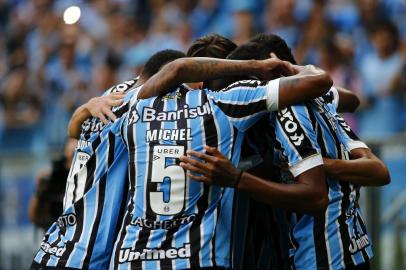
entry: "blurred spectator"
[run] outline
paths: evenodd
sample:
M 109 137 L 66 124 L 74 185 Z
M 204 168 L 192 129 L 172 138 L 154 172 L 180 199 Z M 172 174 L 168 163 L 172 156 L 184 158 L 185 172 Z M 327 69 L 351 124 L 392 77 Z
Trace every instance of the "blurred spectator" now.
M 383 138 L 392 135 L 401 130 L 400 116 L 404 110 L 404 104 L 401 95 L 401 91 L 396 84 L 396 77 L 401 71 L 404 62 L 399 52 L 399 34 L 396 26 L 388 21 L 377 23 L 372 29 L 370 35 L 370 39 L 376 51 L 367 54 L 363 57 L 360 67 L 360 72 L 362 80 L 362 88 L 363 108 L 360 119 L 360 134 L 366 138 Z
M 298 24 L 294 15 L 296 0 L 275 0 L 270 2 L 266 11 L 267 12 L 266 17 L 267 31 L 271 32 L 280 36 L 285 40 L 289 47 L 295 47 L 298 43 L 301 36 L 301 32 Z M 317 16 L 321 16 L 318 13 Z
M 90 1 L 76 0 L 62 1 L 40 0 L 28 1 L 24 0 L 10 1 L 0 0 L 0 85 L 4 88 L 15 70 L 25 70 L 24 84 L 29 86 L 29 91 L 23 90 L 19 95 L 35 96 L 35 106 L 38 113 L 33 113 L 30 119 L 36 119 L 33 134 L 42 134 L 42 141 L 51 149 L 60 149 L 66 135 L 66 124 L 75 107 L 119 81 L 136 76 L 149 56 L 159 50 L 167 48 L 186 50 L 193 39 L 206 34 L 218 33 L 234 40 L 238 45 L 259 31 L 275 33 L 284 38 L 292 49 L 298 62 L 321 65 L 332 73 L 336 84 L 361 91 L 364 101 L 358 119 L 351 119 L 352 126 L 359 120 L 362 134 L 368 136 L 384 136 L 405 130 L 400 117 L 404 103 L 400 97 L 406 86 L 404 82 L 404 61 L 399 56 L 399 48 L 395 45 L 398 34 L 388 28 L 381 30 L 372 27 L 379 21 L 390 21 L 397 25 L 403 36 L 406 36 L 406 2 L 402 0 L 256 0 L 158 0 L 140 1 L 118 0 L 94 0 Z M 72 5 L 78 6 L 82 12 L 78 22 L 72 25 L 65 24 L 62 18 L 65 10 Z M 379 128 L 389 134 L 381 134 L 375 130 L 376 124 L 369 121 L 377 114 L 386 125 Z M 0 127 L 9 126 L 10 112 L 3 105 L 0 111 L 3 115 Z M 34 99 L 25 97 L 20 104 L 31 104 Z M 9 94 L 3 90 L 0 94 L 3 98 Z
M 73 139 L 68 139 L 65 145 L 64 155 L 58 159 L 54 160 L 52 163 L 52 167 L 50 171 L 46 170 L 43 171 L 38 174 L 36 180 L 36 193 L 33 195 L 29 204 L 29 211 L 28 215 L 31 222 L 40 228 L 47 229 L 51 224 L 57 220 L 63 209 L 63 202 L 66 186 L 66 182 L 73 157 L 74 150 L 77 144 L 77 140 Z
M 6 81 L 5 85 L 0 94 L 0 102 L 4 111 L 4 125 L 6 129 L 10 129 L 21 128 L 31 126 L 38 122 L 40 118 L 40 102 L 37 96 L 29 90 L 27 83 L 27 72 L 23 69 L 18 69 L 11 72 Z
M 2 111 L 2 121 L 3 131 L 0 132 L 1 142 L 0 146 L 3 151 L 9 148 L 15 148 L 20 150 L 31 149 L 32 145 L 41 115 L 41 106 L 39 97 L 29 89 L 29 86 L 27 80 L 27 71 L 22 68 L 11 71 L 6 79 L 3 87 L 1 87 L 0 94 L 0 104 Z

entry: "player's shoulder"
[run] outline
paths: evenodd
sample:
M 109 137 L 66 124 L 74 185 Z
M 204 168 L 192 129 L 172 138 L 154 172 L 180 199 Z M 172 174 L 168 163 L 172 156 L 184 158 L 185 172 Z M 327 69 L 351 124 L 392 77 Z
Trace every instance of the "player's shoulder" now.
M 131 79 L 130 79 L 112 86 L 113 87 L 108 88 L 102 95 L 103 96 L 113 93 L 122 92 L 126 92 L 132 88 L 134 87 L 138 80 L 139 76 L 136 77 Z
M 267 81 L 263 81 L 252 79 L 248 80 L 242 80 L 232 83 L 226 87 L 219 91 L 229 91 L 238 88 L 257 88 L 257 87 L 266 85 L 269 82 Z

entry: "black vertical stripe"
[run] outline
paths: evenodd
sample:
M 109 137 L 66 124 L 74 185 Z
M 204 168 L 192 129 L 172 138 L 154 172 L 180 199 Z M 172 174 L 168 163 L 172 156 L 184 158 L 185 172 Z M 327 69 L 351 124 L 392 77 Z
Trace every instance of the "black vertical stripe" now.
M 204 130 L 204 134 L 206 145 L 217 148 L 218 144 L 218 138 L 219 140 L 217 133 L 218 128 L 215 123 L 214 118 L 215 117 L 211 114 L 203 116 L 203 120 Z M 208 101 L 206 93 L 202 91 L 201 94 L 201 104 L 203 105 Z
M 326 222 L 325 218 L 326 212 L 314 217 L 314 223 L 313 228 L 314 240 L 316 255 L 316 260 L 318 269 L 328 269 L 329 266 L 327 249 L 326 244 L 327 239 L 325 237 L 325 222 Z
M 166 235 L 161 245 L 161 249 L 166 250 L 172 247 L 172 242 L 175 233 L 179 230 L 180 226 L 174 226 L 167 230 Z M 179 89 L 179 96 L 177 96 L 176 103 L 177 108 L 175 110 L 183 109 L 184 105 L 186 105 L 186 95 L 188 90 L 184 87 L 182 85 Z M 161 269 L 172 269 L 172 259 L 165 258 L 159 262 Z M 188 129 L 187 122 L 187 118 L 181 118 L 176 121 L 177 128 L 178 130 L 183 129 Z M 184 146 L 185 153 L 187 149 L 187 141 L 181 140 L 176 141 L 176 145 L 180 145 Z M 176 219 L 182 217 L 183 213 L 184 212 L 180 212 L 180 213 L 172 217 L 172 219 Z M 186 180 L 186 171 L 185 174 L 185 182 Z M 184 198 L 186 198 L 186 194 L 184 194 Z M 186 188 L 185 191 L 186 193 Z
M 122 136 L 126 137 L 129 159 L 129 169 L 128 173 L 129 181 L 129 201 L 120 231 L 118 235 L 113 256 L 114 256 L 114 269 L 118 268 L 119 264 L 119 260 L 120 250 L 124 241 L 125 237 L 127 234 L 127 226 L 130 226 L 132 216 L 132 212 L 134 208 L 134 202 L 136 179 L 136 170 L 135 159 L 134 155 L 135 155 L 134 151 L 136 142 L 135 142 L 133 137 L 134 133 L 134 129 L 133 126 L 127 126 L 127 129 L 122 128 L 121 132 L 122 132 Z M 126 129 L 126 134 L 122 131 Z
M 212 263 L 213 267 L 215 267 L 217 266 L 216 259 L 216 235 L 217 231 L 215 227 L 214 232 L 214 234 L 211 241 L 212 253 L 211 255 L 212 259 Z M 219 201 L 216 208 L 217 208 L 216 224 L 216 226 L 217 226 L 219 219 L 219 218 L 221 214 L 221 201 Z
M 95 219 L 92 225 L 92 228 L 90 234 L 91 234 L 89 240 L 83 265 L 83 268 L 88 268 L 92 254 L 97 235 L 104 206 L 105 195 L 106 181 L 107 177 L 108 176 L 104 175 L 103 176 L 99 181 L 99 188 L 97 204 L 97 209 Z
M 204 184 L 203 187 L 203 193 L 197 202 L 198 213 L 190 228 L 190 234 L 191 254 L 190 265 L 192 269 L 200 267 L 200 257 L 199 253 L 201 249 L 201 227 L 203 218 L 206 210 L 207 210 L 209 202 L 208 200 L 211 187 Z M 203 128 L 205 139 L 206 144 L 216 147 L 218 142 L 216 126 L 212 114 L 203 116 Z M 205 92 L 201 92 L 201 97 L 200 104 L 202 105 L 207 101 L 207 97 Z
M 326 243 L 327 240 L 325 236 L 325 232 L 326 212 L 314 217 L 314 222 L 313 231 L 315 244 L 316 256 L 317 267 L 321 269 L 329 269 L 328 255 Z M 308 106 L 309 117 L 310 117 L 313 127 L 316 127 L 317 132 L 317 140 L 319 145 L 321 149 L 322 156 L 326 157 L 328 152 L 325 143 L 323 139 L 323 132 L 320 124 L 316 123 L 316 118 L 314 112 L 312 108 Z M 328 183 L 326 178 L 326 184 L 328 188 Z
M 151 182 L 152 167 L 153 155 L 153 147 L 160 142 L 151 142 L 149 145 L 149 155 L 147 165 L 148 163 L 147 182 L 145 187 L 146 189 L 146 194 L 145 198 L 146 206 L 146 219 L 155 221 L 157 219 L 157 215 L 152 210 L 150 206 L 150 191 L 157 191 L 157 183 Z M 136 241 L 134 249 L 136 251 L 142 252 L 144 248 L 146 248 L 151 232 L 151 230 L 147 228 L 143 227 L 139 232 L 138 238 Z M 164 101 L 158 97 L 153 102 L 153 108 L 159 112 L 163 111 L 164 105 Z M 159 129 L 161 128 L 161 122 L 155 120 L 150 123 L 149 128 L 150 130 Z M 142 260 L 136 260 L 131 263 L 131 268 L 137 269 L 141 269 L 142 265 Z M 130 152 L 135 155 L 135 150 L 133 148 Z
M 83 265 L 86 269 L 89 265 L 93 250 L 94 246 L 97 236 L 100 224 L 100 222 L 104 207 L 105 196 L 107 176 L 107 171 L 99 181 L 99 188 L 97 204 L 97 210 L 91 233 Z M 108 138 L 108 148 L 107 165 L 109 169 L 114 161 L 115 151 L 115 135 L 109 131 Z
M 351 190 L 349 182 L 340 182 L 341 190 L 343 194 L 342 199 L 340 216 L 338 217 L 339 227 L 343 249 L 344 263 L 352 262 L 351 255 L 349 251 L 349 247 L 351 242 L 351 237 L 349 233 L 349 229 L 346 220 L 347 220 L 346 215 L 346 211 L 350 204 L 350 200 Z M 334 138 L 337 155 L 337 159 L 343 159 L 342 153 L 341 151 L 340 142 L 331 124 L 328 120 L 326 115 L 323 113 L 319 113 L 328 127 L 329 131 Z
M 73 189 L 72 199 L 71 204 L 73 204 L 75 202 L 77 194 L 78 178 L 78 174 L 77 172 L 74 176 Z
M 65 251 L 59 260 L 57 264 L 57 267 L 62 267 L 66 266 L 66 264 L 71 255 L 76 243 L 78 242 L 81 236 L 83 231 L 83 227 L 84 211 L 83 212 L 84 205 L 84 201 L 83 197 L 74 204 L 76 205 L 73 205 L 77 219 L 77 221 L 74 234 L 72 240 L 67 242 Z
M 208 206 L 208 198 L 210 187 L 204 183 L 203 193 L 197 202 L 198 213 L 190 228 L 190 236 L 189 236 L 191 248 L 191 253 L 190 264 L 192 269 L 198 268 L 200 267 L 199 252 L 201 248 L 200 244 L 201 236 L 201 224 L 206 210 Z

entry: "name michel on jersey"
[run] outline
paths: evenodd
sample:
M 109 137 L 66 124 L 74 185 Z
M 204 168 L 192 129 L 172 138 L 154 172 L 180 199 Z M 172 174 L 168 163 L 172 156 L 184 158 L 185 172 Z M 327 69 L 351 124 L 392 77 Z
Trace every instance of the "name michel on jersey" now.
M 190 108 L 189 105 L 184 105 L 183 108 L 175 111 L 157 111 L 156 109 L 149 107 L 144 107 L 140 117 L 136 109 L 134 109 L 130 112 L 130 116 L 128 121 L 128 125 L 134 124 L 140 120 L 145 123 L 149 123 L 155 121 L 163 122 L 168 121 L 176 121 L 182 119 L 193 119 L 207 115 L 212 114 L 211 108 L 208 102 L 204 104 L 196 107 Z M 179 128 L 177 129 L 150 129 L 146 130 L 146 141 L 151 142 L 160 140 L 183 141 L 192 141 L 192 133 L 190 128 Z

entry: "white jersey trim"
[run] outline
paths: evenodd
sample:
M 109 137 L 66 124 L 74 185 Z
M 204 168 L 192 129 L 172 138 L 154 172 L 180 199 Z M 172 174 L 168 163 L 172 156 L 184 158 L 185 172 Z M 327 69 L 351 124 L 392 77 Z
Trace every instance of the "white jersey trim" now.
M 348 151 L 350 151 L 354 149 L 360 148 L 364 148 L 368 149 L 369 148 L 364 142 L 360 141 L 351 141 L 347 143 Z
M 272 80 L 268 83 L 267 88 L 267 98 L 266 102 L 268 111 L 278 111 L 279 109 L 279 88 L 280 78 L 277 79 L 273 80 Z
M 330 90 L 333 94 L 334 98 L 333 97 L 333 102 L 335 106 L 336 109 L 338 109 L 339 103 L 339 96 L 338 89 L 336 87 L 332 86 Z
M 319 154 L 315 154 L 313 155 L 308 157 L 291 166 L 289 168 L 293 176 L 296 177 L 304 172 L 313 168 L 317 166 L 325 164 L 323 162 L 322 156 Z

